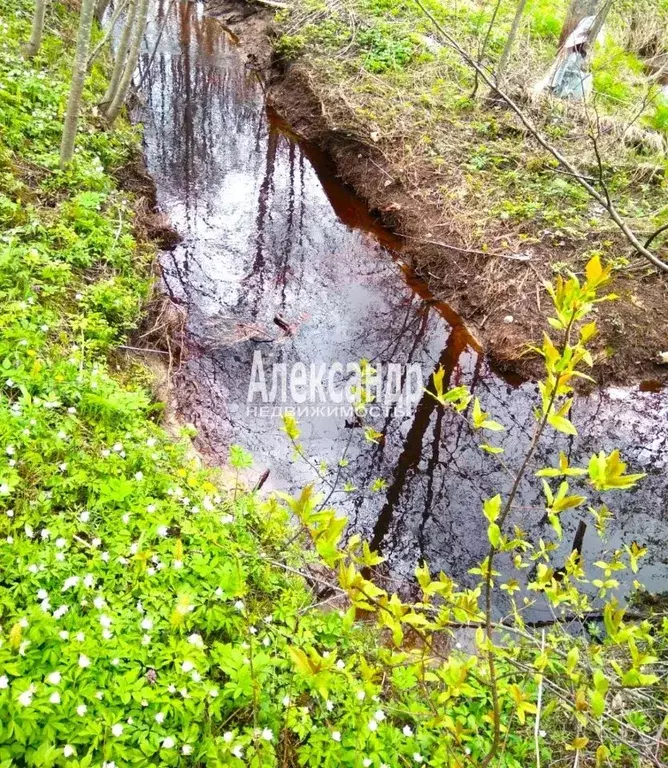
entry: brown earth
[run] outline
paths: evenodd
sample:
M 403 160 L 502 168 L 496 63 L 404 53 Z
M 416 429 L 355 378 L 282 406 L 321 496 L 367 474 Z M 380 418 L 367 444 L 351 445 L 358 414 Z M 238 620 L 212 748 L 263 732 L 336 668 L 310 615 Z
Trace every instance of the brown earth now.
M 401 148 L 375 141 L 361 130 L 350 130 L 358 119 L 346 119 L 345 96 L 337 98 L 319 88 L 306 60 L 283 64 L 271 56 L 272 10 L 241 0 L 212 0 L 207 8 L 239 39 L 251 66 L 258 69 L 266 83 L 268 101 L 299 136 L 317 145 L 332 158 L 339 177 L 359 194 L 384 226 L 404 239 L 402 254 L 436 297 L 448 303 L 463 318 L 472 334 L 481 341 L 493 363 L 501 370 L 530 376 L 539 370 L 538 360 L 525 352 L 528 341 L 541 338 L 551 306 L 541 281 L 553 278 L 552 263 L 566 261 L 577 252 L 576 245 L 565 237 L 551 245 L 543 243 L 527 247 L 520 260 L 507 253 L 484 252 L 471 245 L 466 233 L 444 215 L 435 190 L 444 184 L 444 174 L 425 164 L 408 167 L 394 159 L 401 157 Z M 597 305 L 599 333 L 592 346 L 595 364 L 593 375 L 600 384 L 647 382 L 646 387 L 668 383 L 668 366 L 658 363 L 660 353 L 668 350 L 668 277 L 646 267 L 640 257 L 633 256 L 620 238 L 620 251 L 631 258 L 633 269 L 617 272 L 610 289 L 620 298 Z M 526 140 L 518 130 L 518 142 Z

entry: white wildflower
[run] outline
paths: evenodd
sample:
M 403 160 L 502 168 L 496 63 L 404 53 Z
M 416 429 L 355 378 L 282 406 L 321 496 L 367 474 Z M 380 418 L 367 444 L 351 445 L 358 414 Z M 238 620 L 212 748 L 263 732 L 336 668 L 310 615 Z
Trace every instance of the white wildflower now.
M 25 707 L 30 706 L 33 700 L 34 693 L 35 691 L 35 687 L 31 685 L 31 686 L 20 694 L 17 699 L 19 704 Z
M 124 727 L 122 724 L 118 723 L 112 726 L 111 731 L 112 735 L 116 737 L 120 737 L 123 733 Z
M 70 576 L 63 582 L 62 592 L 64 592 L 78 584 L 80 580 L 78 576 Z
M 331 735 L 333 740 L 337 742 L 341 742 L 341 733 L 338 731 L 333 731 Z
M 47 676 L 46 681 L 51 685 L 59 685 L 61 681 L 62 677 L 61 673 L 58 671 L 54 671 Z

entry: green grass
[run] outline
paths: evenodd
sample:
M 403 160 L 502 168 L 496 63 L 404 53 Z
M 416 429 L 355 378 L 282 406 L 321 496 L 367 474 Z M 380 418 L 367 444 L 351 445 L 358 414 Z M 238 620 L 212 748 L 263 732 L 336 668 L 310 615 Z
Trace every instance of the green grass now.
M 58 169 L 58 149 L 68 84 L 75 18 L 59 9 L 51 14 L 42 52 L 33 62 L 25 62 L 20 50 L 29 33 L 29 2 L 8 0 L 0 13 L 0 305 L 0 766 L 194 765 L 223 766 L 403 766 L 421 756 L 426 765 L 444 765 L 453 743 L 416 687 L 417 668 L 407 656 L 389 651 L 349 613 L 316 610 L 311 592 L 295 571 L 313 556 L 286 545 L 295 532 L 289 514 L 274 501 L 263 502 L 251 494 L 221 491 L 218 476 L 190 457 L 188 439 L 175 443 L 159 425 L 162 408 L 140 384 L 148 376 L 121 364 L 114 350 L 136 326 L 149 291 L 153 248 L 134 239 L 134 200 L 115 183 L 116 172 L 138 153 L 139 132 L 121 119 L 112 131 L 103 129 L 95 105 L 105 88 L 104 64 L 97 65 L 87 84 L 75 159 L 66 172 Z M 467 728 L 461 738 L 475 758 L 489 749 L 489 730 L 482 717 L 489 707 L 489 691 L 478 685 L 449 703 L 449 714 Z M 321 666 L 317 676 L 305 675 L 295 660 L 295 648 L 305 648 Z M 507 753 L 525 754 L 531 742 L 513 733 Z M 238 448 L 231 455 L 232 473 L 247 466 L 250 458 Z M 382 675 L 373 665 L 382 659 L 387 665 Z
M 239 489 L 223 491 L 221 475 L 192 458 L 187 429 L 177 442 L 160 425 L 161 407 L 142 384 L 149 374 L 121 362 L 116 350 L 137 325 L 151 288 L 152 246 L 134 239 L 136 201 L 115 182 L 121 168 L 138 155 L 140 133 L 123 119 L 106 131 L 95 106 L 106 86 L 104 59 L 88 79 L 74 163 L 64 172 L 57 165 L 76 19 L 59 5 L 51 7 L 42 53 L 29 63 L 20 52 L 29 32 L 31 2 L 7 0 L 0 11 L 0 543 L 0 766 L 168 766 L 405 768 L 410 765 L 451 766 L 479 762 L 489 750 L 491 694 L 482 672 L 467 677 L 477 658 L 456 650 L 436 673 L 424 669 L 420 647 L 391 649 L 386 639 L 334 605 L 322 611 L 299 571 L 316 555 L 296 549 L 294 518 L 277 498 L 264 501 Z M 503 174 L 505 188 L 517 188 L 515 207 L 499 207 L 499 215 L 526 217 L 535 205 L 522 181 L 520 161 L 501 125 L 449 93 L 449 78 L 441 71 L 410 104 L 436 162 L 442 150 L 426 133 L 456 105 L 474 130 L 467 145 L 472 187 Z M 401 47 L 417 30 L 382 28 L 356 55 L 398 82 L 408 82 L 424 60 Z M 502 698 L 501 721 L 507 730 L 502 765 L 519 768 L 533 760 L 532 722 L 517 723 L 516 707 L 507 695 Z M 536 681 L 499 660 L 503 685 L 520 684 L 528 697 L 535 698 Z M 545 728 L 554 724 L 558 751 L 572 736 L 574 723 L 557 710 L 550 721 L 546 705 Z M 582 202 L 569 183 L 549 177 L 550 193 L 577 208 Z M 333 23 L 302 45 L 341 43 L 341 24 Z M 248 467 L 251 459 L 238 447 L 230 452 L 231 475 Z M 552 744 L 547 739 L 540 748 L 544 763 L 552 759 Z M 629 759 L 623 748 L 610 746 L 618 765 Z M 534 173 L 546 173 L 550 165 L 533 157 Z M 425 94 L 433 114 L 422 116 Z M 490 138 L 474 152 L 480 132 Z M 371 120 L 386 119 L 381 109 Z

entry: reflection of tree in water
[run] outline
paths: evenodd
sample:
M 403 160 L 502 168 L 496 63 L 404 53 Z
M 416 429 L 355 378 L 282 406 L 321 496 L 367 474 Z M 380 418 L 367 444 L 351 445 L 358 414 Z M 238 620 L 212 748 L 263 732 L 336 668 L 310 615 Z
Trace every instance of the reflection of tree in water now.
M 500 439 L 508 465 L 517 467 L 533 431 L 534 385 L 512 388 L 490 370 L 461 325 L 424 293 L 420 296 L 405 286 L 389 256 L 362 233 L 378 231 L 368 213 L 332 178 L 317 151 L 297 146 L 283 132 L 279 120 L 267 124 L 261 92 L 243 67 L 216 21 L 203 17 L 195 4 L 175 4 L 147 83 L 146 138 L 149 161 L 166 208 L 185 237 L 183 245 L 162 259 L 168 282 L 185 296 L 194 314 L 207 304 L 242 322 L 254 321 L 276 332 L 272 316 L 307 317 L 294 338 L 263 347 L 268 362 L 350 362 L 366 356 L 373 364 L 420 363 L 426 376 L 443 364 L 449 384 L 467 383 L 483 403 L 509 429 Z M 386 493 L 369 497 L 368 493 L 335 497 L 354 525 L 382 547 L 395 573 L 410 574 L 420 558 L 465 580 L 468 569 L 486 555 L 486 538 L 481 499 L 508 490 L 509 479 L 495 458 L 482 453 L 461 417 L 439 407 L 434 399 L 423 393 L 412 415 L 392 413 L 373 420 L 383 437 L 376 446 L 354 438 L 345 475 L 365 492 L 377 476 L 389 482 Z M 628 461 L 653 473 L 635 492 L 612 496 L 609 506 L 618 513 L 616 538 L 649 540 L 655 565 L 666 567 L 661 538 L 667 534 L 666 423 L 668 412 L 665 395 L 646 394 L 618 402 L 606 394 L 576 401 L 575 420 L 581 434 L 576 442 L 564 436 L 551 437 L 538 449 L 536 467 L 555 463 L 559 449 L 566 451 L 574 463 L 582 463 L 591 451 L 621 446 Z M 314 479 L 290 463 L 285 439 L 271 420 L 257 421 L 228 413 L 229 404 L 244 404 L 256 342 L 247 341 L 190 361 L 183 375 L 186 414 L 214 444 L 240 440 L 274 470 L 284 486 Z M 530 475 L 522 485 L 513 519 L 534 537 L 546 534 L 540 485 Z M 334 464 L 350 435 L 339 418 L 336 435 L 320 436 L 321 424 L 306 420 L 307 449 Z M 583 512 L 565 519 L 564 550 Z M 236 273 L 234 286 L 221 270 L 220 263 Z M 380 234 L 390 247 L 399 247 L 389 236 Z M 144 66 L 154 46 L 149 38 Z

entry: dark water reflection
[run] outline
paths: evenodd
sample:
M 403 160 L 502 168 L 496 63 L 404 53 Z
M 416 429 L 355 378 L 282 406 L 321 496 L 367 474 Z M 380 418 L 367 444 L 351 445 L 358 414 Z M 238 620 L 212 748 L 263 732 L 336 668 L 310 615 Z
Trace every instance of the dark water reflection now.
M 254 453 L 258 473 L 270 467 L 272 487 L 294 489 L 314 479 L 312 471 L 292 459 L 287 437 L 277 429 L 278 419 L 248 415 L 246 401 L 254 351 L 261 349 L 267 366 L 273 362 L 344 363 L 365 357 L 376 363 L 419 363 L 426 376 L 443 364 L 449 384 L 468 383 L 485 406 L 508 427 L 505 459 L 515 467 L 532 433 L 534 384 L 511 385 L 495 375 L 455 314 L 431 298 L 400 264 L 400 244 L 378 229 L 362 205 L 336 182 L 315 150 L 297 145 L 276 120 L 268 119 L 261 88 L 219 23 L 204 16 L 200 5 L 175 3 L 146 84 L 145 132 L 148 166 L 157 181 L 159 202 L 185 239 L 174 251 L 161 256 L 167 289 L 189 307 L 189 332 L 203 351 L 192 356 L 179 375 L 180 403 L 184 416 L 198 426 L 203 443 L 216 451 L 236 441 Z M 409 417 L 391 413 L 373 420 L 383 439 L 375 446 L 353 435 L 343 476 L 360 489 L 368 489 L 376 478 L 385 478 L 388 486 L 381 492 L 334 496 L 338 506 L 350 516 L 353 527 L 371 537 L 389 558 L 393 575 L 408 576 L 420 558 L 465 580 L 468 569 L 485 555 L 486 541 L 480 499 L 508 488 L 508 477 L 495 459 L 480 452 L 460 418 L 435 406 L 435 401 L 424 394 Z M 668 564 L 667 393 L 633 389 L 610 389 L 576 401 L 573 417 L 580 434 L 577 445 L 564 436 L 550 436 L 539 452 L 537 463 L 550 464 L 561 447 L 576 463 L 595 450 L 620 446 L 635 471 L 646 471 L 649 477 L 633 492 L 607 496 L 617 518 L 607 546 L 634 539 L 651 545 L 642 575 L 653 589 L 665 589 Z M 351 436 L 343 417 L 301 419 L 303 442 L 313 460 L 335 464 Z M 524 482 L 514 514 L 517 523 L 537 537 L 544 530 L 544 516 L 538 484 Z M 601 549 L 589 525 L 584 552 L 591 561 Z M 296 327 L 293 337 L 282 335 L 273 320 L 278 314 Z M 565 519 L 565 542 L 572 540 L 579 517 Z

